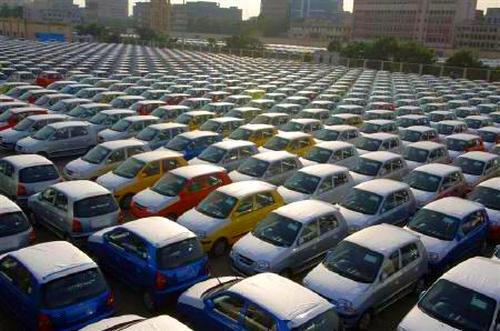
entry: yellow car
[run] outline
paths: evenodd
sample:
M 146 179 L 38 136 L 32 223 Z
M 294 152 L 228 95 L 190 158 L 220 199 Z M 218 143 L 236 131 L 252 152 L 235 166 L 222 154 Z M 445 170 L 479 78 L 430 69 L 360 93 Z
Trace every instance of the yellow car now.
M 325 122 L 326 125 L 348 125 L 360 128 L 363 124 L 363 117 L 357 114 L 341 113 L 339 114 L 332 115 L 329 119 L 328 118 Z
M 258 146 L 262 146 L 271 138 L 279 132 L 274 126 L 266 124 L 248 124 L 239 127 L 233 132 L 229 136 L 230 139 L 237 140 L 246 140 L 254 143 Z
M 178 219 L 178 223 L 184 226 L 195 233 L 201 241 L 205 251 L 210 252 L 215 256 L 223 255 L 231 245 L 244 235 L 252 230 L 258 222 L 264 218 L 272 211 L 283 205 L 284 203 L 275 186 L 261 181 L 244 181 L 223 186 L 212 192 L 196 207 L 186 212 Z
M 247 89 L 249 90 L 244 90 L 244 94 L 251 96 L 253 100 L 263 98 L 266 93 L 266 91 L 262 89 Z
M 263 147 L 259 148 L 259 152 L 276 151 L 286 151 L 290 153 L 295 154 L 299 156 L 304 156 L 316 143 L 312 135 L 301 132 L 295 131 L 293 132 L 281 132 L 269 140 Z
M 142 153 L 129 158 L 114 170 L 103 175 L 97 178 L 97 183 L 109 189 L 119 203 L 121 208 L 127 209 L 130 205 L 133 195 L 151 186 L 170 170 L 187 165 L 186 161 L 181 154 L 176 152 L 162 150 L 164 151 L 154 151 Z
M 203 123 L 208 120 L 215 117 L 214 113 L 207 111 L 199 110 L 197 111 L 189 111 L 182 114 L 177 117 L 175 121 L 177 123 L 184 124 L 188 126 L 188 131 L 198 130 Z

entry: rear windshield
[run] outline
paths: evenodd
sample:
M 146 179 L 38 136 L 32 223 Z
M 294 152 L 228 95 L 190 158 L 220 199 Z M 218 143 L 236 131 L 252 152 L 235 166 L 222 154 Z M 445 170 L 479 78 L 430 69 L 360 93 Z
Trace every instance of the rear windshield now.
M 110 194 L 87 198 L 76 202 L 75 201 L 74 209 L 74 213 L 75 217 L 87 218 L 92 217 L 103 215 L 117 211 L 118 207 L 115 200 Z
M 55 166 L 51 165 L 41 165 L 39 166 L 35 166 L 22 169 L 19 173 L 19 181 L 23 183 L 31 183 L 47 181 L 55 180 L 59 178 L 59 174 Z
M 0 215 L 0 237 L 4 237 L 12 235 L 23 232 L 29 229 L 30 225 L 27 219 L 23 213 L 19 211 L 20 212 L 16 212 L 8 213 Z
M 42 300 L 44 308 L 53 309 L 60 308 L 75 304 L 97 296 L 107 290 L 107 286 L 102 275 L 98 269 L 94 268 L 95 269 L 90 269 L 61 278 L 52 281 L 44 285 L 42 290 L 43 296 Z
M 158 249 L 157 254 L 157 261 L 159 269 L 167 269 L 176 268 L 196 261 L 202 258 L 204 255 L 202 247 L 197 238 L 191 238 L 186 240 L 172 244 L 162 248 Z

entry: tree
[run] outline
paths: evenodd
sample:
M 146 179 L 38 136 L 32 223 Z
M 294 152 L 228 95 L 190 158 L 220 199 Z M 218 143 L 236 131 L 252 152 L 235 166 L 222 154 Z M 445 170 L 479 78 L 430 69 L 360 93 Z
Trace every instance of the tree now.
M 358 41 L 350 43 L 341 49 L 340 52 L 341 56 L 351 58 L 367 58 L 369 51 L 370 46 L 367 42 Z
M 230 37 L 225 39 L 226 44 L 226 48 L 227 47 L 231 49 L 261 49 L 263 48 L 263 44 L 256 38 L 246 35 L 234 35 Z
M 211 38 L 207 38 L 207 42 L 209 46 L 209 47 L 214 48 L 218 47 L 217 46 L 217 40 L 215 38 L 209 37 Z
M 392 60 L 394 52 L 398 50 L 399 46 L 398 41 L 394 38 L 390 37 L 378 38 L 375 42 L 368 45 L 368 55 L 367 53 L 369 59 L 382 60 L 389 61 L 387 60 Z
M 403 41 L 398 43 L 398 48 L 394 51 L 393 56 L 393 60 L 399 62 L 419 63 L 428 64 L 435 62 L 435 55 L 434 50 L 428 48 L 417 42 L 411 41 Z
M 449 66 L 464 67 L 475 67 L 480 68 L 485 66 L 478 58 L 477 54 L 470 50 L 464 49 L 458 51 L 448 58 L 445 64 Z
M 342 49 L 342 43 L 340 41 L 336 40 L 331 40 L 327 47 L 327 48 L 329 52 L 340 52 Z

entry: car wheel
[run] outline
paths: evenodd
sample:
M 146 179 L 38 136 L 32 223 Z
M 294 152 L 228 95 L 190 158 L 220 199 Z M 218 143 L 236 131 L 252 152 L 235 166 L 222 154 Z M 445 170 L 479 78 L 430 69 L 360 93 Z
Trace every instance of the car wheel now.
M 132 199 L 133 195 L 132 194 L 128 194 L 121 199 L 120 204 L 121 209 L 129 210 L 130 206 Z
M 423 292 L 424 292 L 427 286 L 426 287 L 426 282 L 424 277 L 421 277 L 415 284 L 414 289 L 414 293 L 415 295 L 419 295 Z
M 227 240 L 223 238 L 220 238 L 214 243 L 211 250 L 211 254 L 215 257 L 218 257 L 224 255 L 227 251 L 229 247 Z
M 370 311 L 366 311 L 361 317 L 358 322 L 358 330 L 368 330 L 372 320 L 372 314 Z
M 145 291 L 143 295 L 143 303 L 147 310 L 151 312 L 156 312 L 158 307 L 153 297 L 149 291 Z

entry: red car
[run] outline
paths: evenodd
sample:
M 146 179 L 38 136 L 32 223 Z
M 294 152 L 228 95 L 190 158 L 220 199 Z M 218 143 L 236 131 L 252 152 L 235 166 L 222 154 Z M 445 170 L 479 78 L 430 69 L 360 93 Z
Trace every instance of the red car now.
M 24 107 L 20 108 L 13 108 L 6 111 L 0 115 L 0 131 L 8 129 L 14 126 L 25 118 L 29 116 L 34 115 L 47 114 L 48 112 L 46 109 L 34 107 Z
M 56 71 L 43 71 L 37 76 L 36 80 L 36 84 L 43 87 L 46 87 L 52 83 L 56 81 L 62 80 L 64 78 L 62 74 Z
M 168 105 L 177 105 L 181 103 L 184 100 L 192 96 L 188 95 L 190 94 L 180 93 L 171 93 L 173 94 L 168 94 L 162 97 L 161 100 L 162 101 L 166 103 Z
M 136 217 L 162 216 L 174 220 L 188 210 L 196 206 L 210 193 L 219 187 L 232 183 L 225 169 L 214 165 L 192 165 L 182 167 L 172 170 L 164 176 L 153 186 L 140 192 L 133 197 L 130 211 Z
M 149 115 L 157 108 L 165 105 L 165 102 L 158 100 L 141 100 L 143 101 L 138 101 L 138 102 L 131 106 L 131 109 L 135 111 L 140 115 Z

